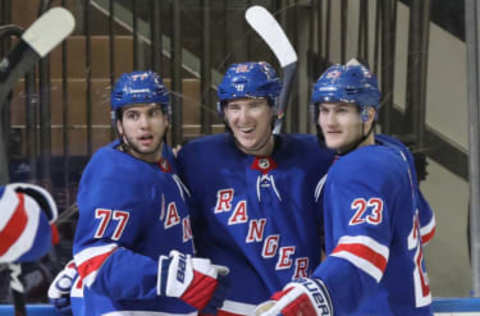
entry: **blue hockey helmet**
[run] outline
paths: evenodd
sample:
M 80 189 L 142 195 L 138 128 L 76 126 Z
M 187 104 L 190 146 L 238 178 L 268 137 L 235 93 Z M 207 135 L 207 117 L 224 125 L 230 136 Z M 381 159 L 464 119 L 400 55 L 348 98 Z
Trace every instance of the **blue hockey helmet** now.
M 218 87 L 218 96 L 219 100 L 218 107 L 219 114 L 223 115 L 222 108 L 229 100 L 240 98 L 255 98 L 266 97 L 270 105 L 275 106 L 281 89 L 281 82 L 274 69 L 269 63 L 262 61 L 260 62 L 246 62 L 230 65 L 225 74 L 222 81 Z
M 125 73 L 120 76 L 111 92 L 111 108 L 113 113 L 125 106 L 144 103 L 156 103 L 161 104 L 165 113 L 170 113 L 170 108 L 169 93 L 161 78 L 157 73 L 150 71 L 136 71 L 129 73 Z
M 380 90 L 379 92 L 376 76 L 370 72 L 367 68 L 354 59 L 344 65 L 339 64 L 331 66 L 323 73 L 314 86 L 312 95 L 311 102 L 315 107 L 315 114 L 318 114 L 318 104 L 324 102 L 338 102 L 355 103 L 362 111 L 369 106 L 374 107 L 377 111 L 380 107 Z M 365 120 L 363 115 L 361 119 Z

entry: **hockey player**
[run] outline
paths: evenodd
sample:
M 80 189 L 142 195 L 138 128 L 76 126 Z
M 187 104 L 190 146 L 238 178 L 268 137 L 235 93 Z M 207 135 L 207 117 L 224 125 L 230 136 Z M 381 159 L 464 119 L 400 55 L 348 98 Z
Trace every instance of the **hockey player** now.
M 77 198 L 79 217 L 74 240 L 74 260 L 80 277 L 73 286 L 72 293 L 83 285 L 85 315 L 131 315 L 142 312 L 151 315 L 193 315 L 199 310 L 215 311 L 217 306 L 221 303 L 219 277 L 228 272 L 226 267 L 213 265 L 210 260 L 192 257 L 192 237 L 186 200 L 190 194 L 176 174 L 176 168 L 162 156 L 162 148 L 167 146 L 163 140 L 168 127 L 169 99 L 168 93 L 159 76 L 149 70 L 122 74 L 111 93 L 111 104 L 119 139 L 97 151 L 90 160 L 82 175 Z
M 380 105 L 380 94 L 375 76 L 364 66 L 354 60 L 345 65 L 333 65 L 321 76 L 314 87 L 312 102 L 316 107 L 319 124 L 327 146 L 337 151 L 339 158 L 331 167 L 326 177 L 319 182 L 317 198 L 324 213 L 326 258 L 315 270 L 311 277 L 299 279 L 286 285 L 283 291 L 274 294 L 273 300 L 260 305 L 255 312 L 259 315 L 432 315 L 430 290 L 423 257 L 419 215 L 419 199 L 413 171 L 404 153 L 395 145 L 375 144 L 373 131 L 377 111 Z
M 231 268 L 228 277 L 230 289 L 218 315 L 250 315 L 257 304 L 269 298 L 272 292 L 293 279 L 310 275 L 321 259 L 321 249 L 313 244 L 321 237 L 322 221 L 314 210 L 313 192 L 317 181 L 324 175 L 333 158 L 332 152 L 320 148 L 314 135 L 272 135 L 272 129 L 276 104 L 281 87 L 281 83 L 273 68 L 266 62 L 246 62 L 230 65 L 218 89 L 218 110 L 228 129 L 227 133 L 204 137 L 190 142 L 183 147 L 178 156 L 180 174 L 192 193 L 191 220 L 198 255 Z
M 43 188 L 33 184 L 23 183 L 12 183 L 5 186 L 0 186 L 0 263 L 23 262 L 34 261 L 40 258 L 44 255 L 51 249 L 52 243 L 58 240 L 58 234 L 54 223 L 57 217 L 57 206 L 51 195 Z

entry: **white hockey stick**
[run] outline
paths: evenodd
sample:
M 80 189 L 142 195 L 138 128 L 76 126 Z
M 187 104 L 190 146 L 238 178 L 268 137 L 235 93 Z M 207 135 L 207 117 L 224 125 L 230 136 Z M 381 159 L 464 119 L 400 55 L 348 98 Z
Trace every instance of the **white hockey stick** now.
M 278 60 L 282 69 L 283 75 L 283 83 L 277 110 L 277 118 L 275 122 L 273 133 L 279 134 L 282 127 L 285 111 L 288 104 L 291 87 L 296 73 L 298 57 L 294 49 L 281 26 L 268 10 L 261 6 L 251 6 L 246 10 L 245 17 L 247 21 L 250 25 L 268 45 Z
M 43 13 L 23 34 L 20 40 L 16 45 L 0 63 L 0 107 L 3 107 L 6 97 L 17 81 L 19 79 L 32 69 L 39 59 L 44 57 L 54 48 L 66 38 L 74 30 L 75 21 L 71 13 L 67 10 L 61 7 L 55 7 Z
M 19 42 L 16 45 L 0 62 L 0 113 L 6 101 L 8 95 L 18 80 L 34 67 L 36 63 L 66 38 L 73 30 L 75 25 L 75 21 L 71 13 L 65 9 L 58 6 L 47 11 L 36 20 L 22 35 Z M 21 265 L 13 263 L 9 265 L 11 280 L 10 284 L 14 301 L 15 315 L 22 316 L 26 315 L 24 292 L 24 288 L 20 280 L 21 269 Z M 8 163 L 5 148 L 3 133 L 0 133 L 2 140 L 0 140 L 0 160 L 3 166 L 0 171 L 0 183 L 5 184 L 9 181 L 8 172 Z M 3 131 L 4 129 L 0 123 L 0 127 Z
M 43 14 L 25 31 L 13 49 L 0 62 L 0 113 L 6 101 L 8 95 L 15 85 L 17 81 L 29 71 L 31 71 L 37 62 L 44 57 L 73 31 L 75 25 L 75 21 L 71 13 L 67 10 L 61 7 L 54 7 Z M 6 161 L 5 145 L 0 142 L 0 160 L 3 164 L 0 168 L 0 185 L 8 184 L 8 173 Z M 0 135 L 3 138 L 1 130 Z

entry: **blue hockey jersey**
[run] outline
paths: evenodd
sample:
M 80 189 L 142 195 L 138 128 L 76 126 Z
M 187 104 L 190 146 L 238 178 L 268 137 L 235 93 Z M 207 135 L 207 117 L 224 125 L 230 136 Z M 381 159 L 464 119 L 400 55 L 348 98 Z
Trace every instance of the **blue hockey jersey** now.
M 167 163 L 162 164 L 162 168 L 155 164 L 148 163 L 116 149 L 118 141 L 99 149 L 92 158 L 84 171 L 80 182 L 77 200 L 80 214 L 74 241 L 74 258 L 80 277 L 72 289 L 72 297 L 83 284 L 85 315 L 103 315 L 114 312 L 118 315 L 130 315 L 135 311 L 149 312 L 149 315 L 185 315 L 196 314 L 192 307 L 176 299 L 158 296 L 157 289 L 158 257 L 162 254 L 167 255 L 173 248 L 190 255 L 193 251 L 191 229 L 186 200 L 188 191 L 175 173 L 161 171 L 166 170 L 175 171 L 174 166 Z
M 373 145 L 360 148 L 340 158 L 330 169 L 323 187 L 318 206 L 323 209 L 325 225 L 325 243 L 327 259 L 315 269 L 312 277 L 322 279 L 328 287 L 336 315 L 432 315 L 431 306 L 431 295 L 424 264 L 421 237 L 417 194 L 418 190 L 412 171 L 406 158 L 398 149 L 392 146 L 379 146 Z M 362 306 L 371 306 L 370 313 L 359 310 Z
M 276 136 L 273 154 L 269 157 L 257 157 L 245 154 L 236 147 L 233 137 L 228 133 L 200 138 L 190 142 L 180 152 L 178 158 L 180 175 L 192 192 L 192 205 L 190 209 L 197 256 L 210 258 L 215 263 L 228 266 L 231 270 L 228 276 L 230 288 L 225 302 L 219 315 L 246 315 L 252 312 L 256 304 L 266 300 L 276 291 L 293 279 L 310 275 L 321 260 L 321 247 L 316 244 L 322 233 L 322 223 L 321 214 L 314 211 L 313 191 L 317 180 L 325 174 L 333 158 L 333 154 L 319 146 L 316 138 L 311 135 L 282 135 Z
M 422 192 L 420 190 L 413 156 L 410 150 L 399 140 L 391 136 L 379 134 L 375 136 L 375 142 L 380 145 L 391 147 L 400 151 L 406 158 L 409 164 L 412 175 L 413 181 L 415 185 L 417 193 L 417 206 L 419 210 L 420 230 L 422 238 L 422 243 L 425 245 L 433 239 L 436 227 L 436 223 L 434 213 L 429 204 L 424 197 Z

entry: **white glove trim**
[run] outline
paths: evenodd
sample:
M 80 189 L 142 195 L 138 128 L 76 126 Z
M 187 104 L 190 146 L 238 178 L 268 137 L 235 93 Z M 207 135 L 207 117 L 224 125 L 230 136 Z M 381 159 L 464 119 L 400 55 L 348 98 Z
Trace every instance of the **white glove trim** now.
M 307 295 L 317 315 L 328 316 L 333 316 L 334 312 L 333 307 L 328 290 L 322 281 L 318 279 L 310 279 L 306 278 L 304 279 L 300 279 L 294 282 L 289 283 L 284 287 L 284 291 L 290 288 L 292 289 L 277 301 L 268 301 L 261 304 L 257 307 L 255 315 L 268 316 L 276 316 L 282 314 L 282 310 L 292 303 L 300 297 L 305 294 Z M 275 303 L 271 307 L 271 302 Z
M 75 278 L 78 274 L 75 267 L 73 259 L 66 264 L 63 270 L 60 271 L 50 285 L 48 290 L 48 294 L 47 294 L 50 299 L 57 299 L 61 297 L 66 294 L 69 294 L 71 289 L 73 286 L 73 282 Z

